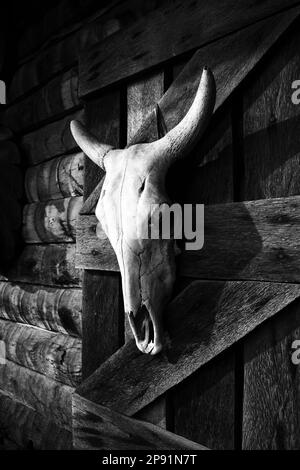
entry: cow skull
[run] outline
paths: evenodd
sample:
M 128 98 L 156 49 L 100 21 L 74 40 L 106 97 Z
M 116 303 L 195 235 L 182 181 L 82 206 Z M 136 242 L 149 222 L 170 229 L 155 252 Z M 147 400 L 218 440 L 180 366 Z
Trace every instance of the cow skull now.
M 102 144 L 77 121 L 71 121 L 71 131 L 77 143 L 88 157 L 106 172 L 105 178 L 96 210 L 96 215 L 116 254 L 122 278 L 124 305 L 137 346 L 142 352 L 154 355 L 163 348 L 163 340 L 162 313 L 171 296 L 175 277 L 175 240 L 155 239 L 144 238 L 145 227 L 151 219 L 153 204 L 170 203 L 165 188 L 165 177 L 168 169 L 174 161 L 187 155 L 203 132 L 213 111 L 215 100 L 215 83 L 211 71 L 204 68 L 198 89 L 193 103 L 183 120 L 163 137 L 155 142 L 132 145 L 122 150 L 116 149 L 109 145 Z

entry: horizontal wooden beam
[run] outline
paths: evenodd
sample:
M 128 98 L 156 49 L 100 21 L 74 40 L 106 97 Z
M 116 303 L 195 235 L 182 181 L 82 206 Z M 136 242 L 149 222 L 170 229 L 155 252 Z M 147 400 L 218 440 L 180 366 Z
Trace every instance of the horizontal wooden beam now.
M 72 398 L 73 420 L 73 444 L 75 450 L 152 450 L 208 450 L 207 448 L 199 444 L 177 435 L 150 423 L 130 418 L 107 408 L 93 403 L 74 393 Z
M 217 0 L 213 0 L 208 3 L 204 0 L 187 2 L 176 0 L 172 2 L 166 2 L 146 17 L 141 19 L 128 28 L 123 29 L 92 47 L 88 51 L 84 50 L 79 56 L 80 70 L 80 95 L 85 96 L 102 88 L 157 65 L 190 50 L 195 49 L 268 16 L 298 3 L 292 0 L 266 0 L 259 2 L 249 1 L 237 2 L 233 0 L 227 1 L 225 5 Z M 264 34 L 269 35 L 272 31 L 266 30 Z
M 205 206 L 204 237 L 205 241 L 203 249 L 196 251 L 186 251 L 178 258 L 178 267 L 180 275 L 196 278 L 211 279 L 238 279 L 284 281 L 293 282 L 300 282 L 300 196 L 293 197 Z M 94 215 L 80 215 L 77 226 L 77 239 L 76 262 L 78 267 L 87 269 L 115 271 L 119 270 L 115 254 L 107 238 L 99 239 L 96 234 L 97 220 Z
M 207 65 L 212 69 L 216 82 L 217 94 L 215 112 L 221 106 L 230 95 L 240 84 L 300 13 L 300 8 L 294 8 L 285 13 L 279 14 L 248 27 L 216 42 L 203 47 L 196 52 L 158 103 L 163 120 L 168 130 L 173 128 L 185 115 L 192 103 L 198 86 L 203 67 Z M 154 109 L 144 121 L 139 129 L 129 142 L 129 144 L 152 141 L 155 135 L 152 129 L 157 129 L 157 117 Z M 85 202 L 82 213 L 92 213 L 100 194 L 101 182 Z M 101 72 L 101 77 L 96 79 L 97 87 L 102 76 Z M 121 68 L 118 63 L 118 71 Z
M 274 283 L 242 281 L 233 282 L 211 281 L 194 281 L 171 302 L 165 314 L 165 323 L 168 334 L 168 339 L 165 351 L 155 356 L 146 355 L 139 352 L 133 340 L 126 344 L 87 379 L 75 392 L 93 402 L 127 415 L 133 415 L 171 388 L 182 381 L 206 363 L 248 334 L 267 319 L 273 316 L 300 297 L 300 284 Z

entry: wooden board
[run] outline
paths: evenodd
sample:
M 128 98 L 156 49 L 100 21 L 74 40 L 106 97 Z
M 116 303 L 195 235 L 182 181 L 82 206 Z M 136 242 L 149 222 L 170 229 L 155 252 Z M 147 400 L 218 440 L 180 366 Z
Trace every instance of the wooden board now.
M 169 406 L 173 412 L 172 429 L 175 433 L 203 444 L 213 449 L 233 449 L 235 445 L 236 423 L 235 414 L 236 398 L 236 388 L 240 378 L 236 373 L 236 355 L 233 347 L 201 368 L 189 378 L 168 392 Z M 195 163 L 190 166 L 183 162 L 173 167 L 172 172 L 169 176 L 174 197 L 185 203 L 202 204 L 206 205 L 232 201 L 234 196 L 233 171 L 235 154 L 234 156 L 232 125 L 232 103 L 227 103 L 214 117 L 207 132 L 201 143 L 195 148 L 191 157 Z M 175 288 L 177 296 L 190 280 L 178 277 Z M 183 64 L 179 63 L 173 73 L 177 76 Z M 201 162 L 198 166 L 197 161 Z
M 247 86 L 244 97 L 244 165 L 245 171 L 241 186 L 241 194 L 244 199 L 266 197 L 283 197 L 299 193 L 299 164 L 298 131 L 300 119 L 299 107 L 292 102 L 292 83 L 299 78 L 299 28 L 294 27 L 282 40 L 275 53 L 269 56 L 257 74 Z M 247 338 L 244 345 L 245 369 L 243 428 L 243 449 L 298 449 L 300 444 L 299 439 L 300 432 L 299 423 L 299 388 L 300 380 L 298 367 L 291 363 L 291 347 L 293 340 L 299 338 L 299 302 L 295 302 L 274 319 Z
M 203 67 L 208 64 L 213 72 L 216 80 L 217 94 L 215 109 L 215 113 L 224 102 L 252 70 L 298 15 L 300 10 L 298 8 L 259 22 L 227 37 L 206 46 L 198 50 L 159 102 L 159 107 L 167 129 L 172 129 L 183 117 L 191 105 L 196 92 Z M 156 122 L 155 109 L 141 125 L 131 142 L 134 143 L 151 141 L 151 130 Z M 83 209 L 83 213 L 91 213 L 95 207 L 95 202 L 100 194 L 100 187 L 98 187 L 86 202 Z
M 65 334 L 69 334 L 75 336 L 81 336 L 82 329 L 81 324 L 82 302 L 82 290 L 69 288 L 63 289 L 47 287 L 36 285 L 5 282 L 0 282 L 0 318 L 30 325 Z
M 242 4 L 232 1 L 225 6 L 216 0 L 208 3 L 204 0 L 196 2 L 183 2 L 179 0 L 164 4 L 154 12 L 136 22 L 131 26 L 120 31 L 81 53 L 79 61 L 80 65 L 80 95 L 85 96 L 100 89 L 137 73 L 158 65 L 165 61 L 190 50 L 198 48 L 209 42 L 228 34 L 296 3 L 292 1 L 263 1 L 258 4 L 253 1 L 243 2 Z
M 83 193 L 83 183 L 84 157 L 83 152 L 78 153 L 56 158 L 44 163 L 28 168 L 25 175 L 25 191 L 28 202 L 33 202 L 54 200 L 72 196 L 81 196 Z
M 137 131 L 141 123 L 162 97 L 165 90 L 165 72 L 157 72 L 149 75 L 140 80 L 136 80 L 130 83 L 127 88 L 127 142 L 129 142 Z M 167 415 L 167 406 L 166 397 L 162 396 L 146 410 L 143 410 L 143 420 L 160 426 L 166 428 L 168 418 Z M 127 317 L 125 314 L 125 342 L 134 337 L 133 336 Z M 153 140 L 158 138 L 158 130 L 157 123 L 152 123 L 155 124 L 150 131 Z
M 43 202 L 38 202 L 26 205 L 23 210 L 23 228 L 22 232 L 24 241 L 29 244 L 34 243 L 64 243 L 76 241 L 76 230 L 77 220 L 82 204 L 82 197 L 69 197 L 71 198 L 58 199 L 53 201 Z
M 0 280 L 5 280 L 23 282 L 33 284 L 38 284 L 61 287 L 69 287 L 81 285 L 82 274 L 81 271 L 76 269 L 74 265 L 75 251 L 75 244 L 52 244 L 47 245 L 42 245 L 26 246 L 12 268 L 6 273 L 6 277 Z
M 121 289 L 119 275 L 115 273 L 103 273 L 85 270 L 83 281 L 83 348 L 82 357 L 83 379 L 89 375 L 124 343 L 124 317 L 121 296 Z M 87 103 L 85 108 L 87 124 L 103 143 L 109 141 L 118 147 L 120 136 L 120 93 L 116 91 Z M 84 198 L 88 197 L 95 185 L 103 175 L 102 171 L 86 157 L 85 162 L 84 187 Z
M 140 353 L 137 349 L 133 340 L 128 343 L 117 352 L 77 389 L 77 393 L 94 402 L 128 415 L 134 414 L 175 385 L 181 382 L 202 366 L 255 329 L 259 325 L 280 311 L 300 296 L 300 285 L 243 281 L 238 282 L 196 281 L 191 284 L 176 298 L 170 303 L 165 316 L 165 322 L 169 337 L 168 346 L 164 353 L 153 356 Z
M 8 102 L 11 102 L 33 89 L 42 86 L 56 74 L 67 70 L 76 64 L 80 43 L 80 36 L 77 30 L 60 41 L 51 45 L 47 48 L 42 50 L 30 60 L 19 67 L 13 77 L 8 92 Z
M 45 419 L 53 421 L 59 427 L 71 431 L 71 404 L 73 388 L 50 379 L 43 375 L 6 360 L 6 363 L 0 367 L 1 392 L 8 394 L 15 400 L 27 406 L 40 413 Z
M 75 386 L 79 384 L 81 380 L 81 339 L 49 331 L 31 326 L 4 320 L 0 320 L 0 338 L 5 344 L 6 359 L 20 365 L 33 371 L 38 372 L 52 379 L 68 385 Z
M 300 196 L 293 197 L 205 206 L 204 231 L 205 244 L 201 251 L 185 251 L 179 258 L 178 263 L 179 274 L 195 278 L 228 279 L 242 279 L 284 281 L 299 281 L 299 218 Z M 95 216 L 82 215 L 79 219 L 77 229 L 77 244 L 76 265 L 83 268 L 119 271 L 117 261 L 108 239 L 100 240 L 96 235 L 96 229 L 97 221 Z
M 74 114 L 68 116 L 56 122 L 46 125 L 38 130 L 25 135 L 21 140 L 21 148 L 26 158 L 26 162 L 28 165 L 32 165 L 40 163 L 50 159 L 55 156 L 62 155 L 68 152 L 76 150 L 77 146 L 71 134 L 70 127 L 70 123 L 72 119 L 77 119 L 83 121 L 83 111 L 79 111 Z
M 162 429 L 159 427 L 149 423 L 133 419 L 115 412 L 104 407 L 93 403 L 74 393 L 72 402 L 73 406 L 73 424 L 74 446 L 75 450 L 107 450 L 108 447 L 111 450 L 193 450 L 207 450 L 207 448 L 201 445 Z
M 72 434 L 67 430 L 60 428 L 51 421 L 46 419 L 43 415 L 37 412 L 32 408 L 27 406 L 0 392 L 0 431 L 1 439 L 3 439 L 5 448 L 7 448 L 7 440 L 11 441 L 19 448 L 23 450 L 70 450 L 72 447 Z
M 66 112 L 71 110 L 79 106 L 78 91 L 78 69 L 76 67 L 53 79 L 43 87 L 39 89 L 21 101 L 8 107 L 5 111 L 3 117 L 3 122 L 7 125 L 16 133 L 24 133 L 33 127 L 40 126 L 45 121 L 51 119 L 53 120 Z

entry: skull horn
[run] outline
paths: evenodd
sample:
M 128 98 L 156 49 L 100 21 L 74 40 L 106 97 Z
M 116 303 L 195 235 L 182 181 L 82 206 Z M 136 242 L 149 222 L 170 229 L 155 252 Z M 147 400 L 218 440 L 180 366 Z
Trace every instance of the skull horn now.
M 73 120 L 70 125 L 72 134 L 75 140 L 78 145 L 89 158 L 96 164 L 101 167 L 101 169 L 105 171 L 104 162 L 104 158 L 107 154 L 109 152 L 114 149 L 112 146 L 100 143 L 96 137 L 85 128 L 79 121 Z
M 183 119 L 171 130 L 163 137 L 152 144 L 159 156 L 163 155 L 166 160 L 169 161 L 186 156 L 202 135 L 214 110 L 216 95 L 216 87 L 214 77 L 211 71 L 206 66 L 203 70 L 201 78 L 195 98 L 189 110 Z

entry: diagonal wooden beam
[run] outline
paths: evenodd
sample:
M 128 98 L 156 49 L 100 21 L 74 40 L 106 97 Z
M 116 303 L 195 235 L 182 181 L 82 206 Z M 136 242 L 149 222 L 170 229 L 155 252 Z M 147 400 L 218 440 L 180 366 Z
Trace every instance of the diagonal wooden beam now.
M 73 445 L 76 450 L 181 450 L 209 450 L 206 447 L 147 422 L 130 418 L 100 405 L 91 402 L 74 393 L 72 402 L 73 416 Z
M 259 22 L 233 34 L 201 48 L 196 52 L 180 74 L 159 102 L 159 107 L 167 129 L 172 129 L 184 116 L 192 103 L 199 81 L 202 69 L 207 64 L 212 70 L 216 79 L 217 92 L 216 111 L 258 63 L 266 53 L 299 15 L 300 7 L 295 7 L 284 13 L 280 13 Z M 154 109 L 129 143 L 145 142 L 153 139 L 152 129 L 156 124 L 156 113 Z M 83 206 L 81 213 L 86 214 L 92 213 L 99 198 L 102 182 L 100 182 Z
M 262 0 L 258 2 L 251 0 L 244 0 L 240 3 L 233 0 L 227 0 L 225 4 L 217 0 L 203 0 L 191 1 L 173 0 L 165 1 L 145 17 L 140 18 L 127 28 L 123 28 L 103 41 L 100 41 L 80 54 L 80 93 L 82 97 L 137 74 L 186 52 L 193 50 L 243 28 L 255 22 L 299 3 L 295 0 Z
M 133 341 L 129 342 L 110 358 L 77 389 L 77 393 L 91 401 L 109 408 L 117 412 L 132 416 L 165 392 L 182 381 L 206 363 L 248 334 L 263 322 L 282 311 L 285 307 L 300 297 L 300 284 L 275 283 L 243 281 L 232 282 L 210 281 L 194 281 L 183 292 L 172 301 L 167 310 L 165 318 L 166 328 L 169 335 L 169 345 L 165 352 L 155 356 L 145 355 L 138 351 Z

